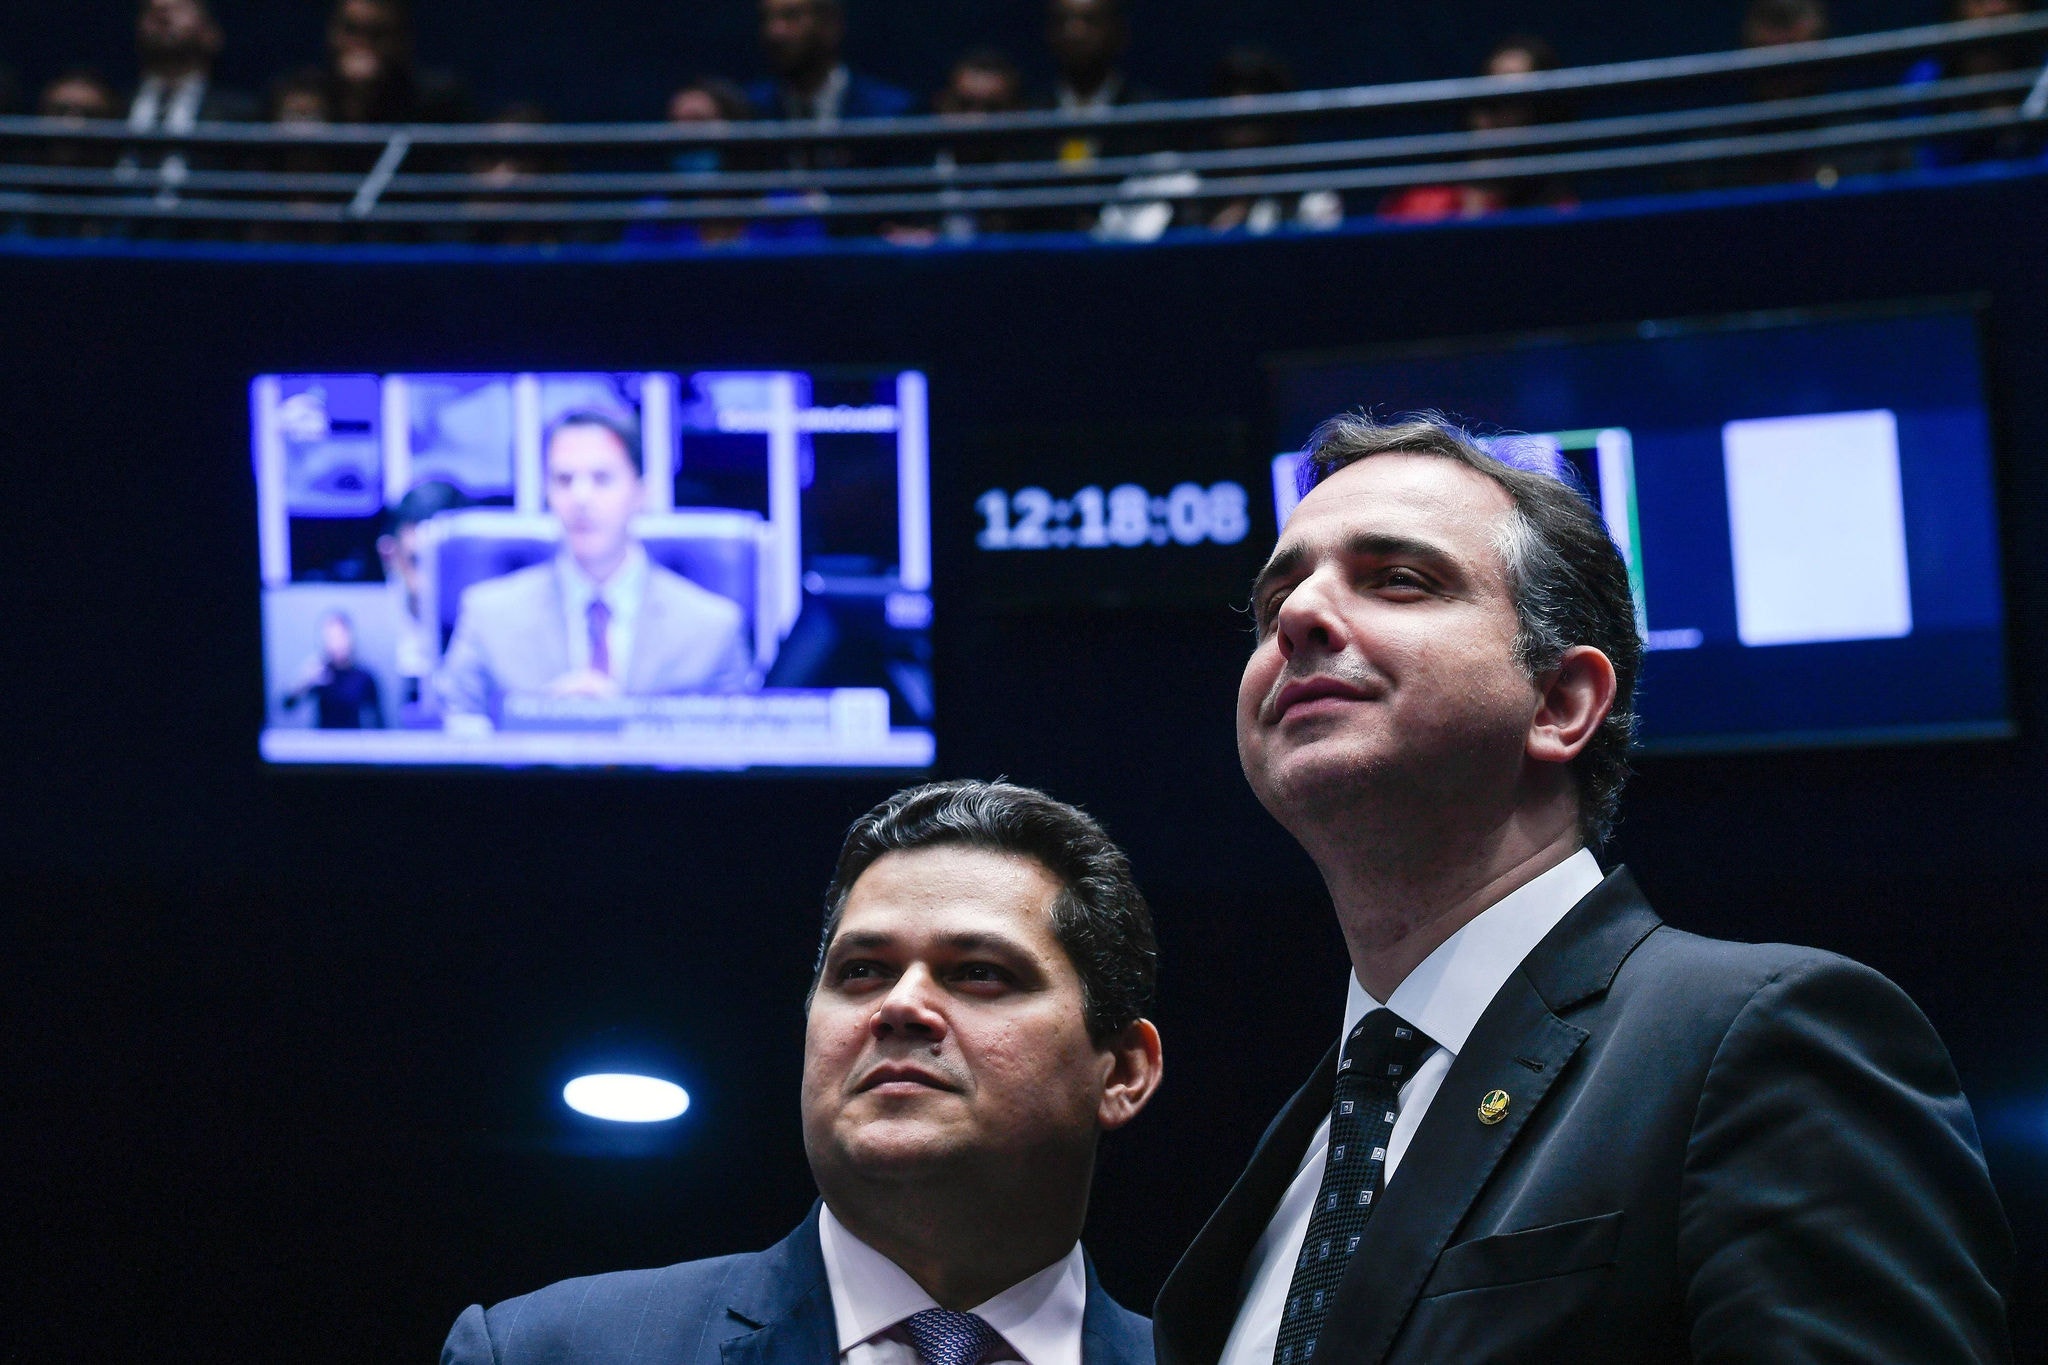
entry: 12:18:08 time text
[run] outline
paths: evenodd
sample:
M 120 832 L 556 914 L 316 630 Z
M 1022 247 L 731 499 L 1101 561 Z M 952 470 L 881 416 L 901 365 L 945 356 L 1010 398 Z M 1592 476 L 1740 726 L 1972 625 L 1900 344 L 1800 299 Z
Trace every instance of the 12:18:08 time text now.
M 1245 487 L 1231 481 L 1204 486 L 1189 482 L 1177 485 L 1165 496 L 1155 496 L 1136 484 L 1119 485 L 1107 491 L 1093 485 L 1078 490 L 1068 499 L 1057 499 L 1045 489 L 1030 486 L 1012 493 L 995 488 L 978 497 L 975 505 L 984 522 L 976 543 L 985 550 L 1130 547 L 1172 544 L 1188 546 L 1206 542 L 1229 545 L 1241 541 L 1249 532 L 1249 502 Z

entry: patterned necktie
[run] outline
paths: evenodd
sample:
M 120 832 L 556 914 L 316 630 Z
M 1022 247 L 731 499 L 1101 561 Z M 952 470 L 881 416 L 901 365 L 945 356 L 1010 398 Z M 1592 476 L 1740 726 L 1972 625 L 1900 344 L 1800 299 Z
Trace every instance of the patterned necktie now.
M 1275 1348 L 1274 1365 L 1308 1365 L 1351 1255 L 1355 1252 L 1379 1191 L 1388 1143 L 1397 1115 L 1399 1089 L 1436 1044 L 1387 1009 L 1377 1009 L 1366 1016 L 1347 1036 L 1338 1066 L 1325 1168 L 1298 1263 L 1292 1277 Z
M 608 629 L 611 619 L 611 610 L 602 598 L 593 598 L 588 605 L 587 613 L 590 647 L 590 667 L 599 674 L 611 675 L 611 666 L 609 652 Z
M 979 1365 L 983 1357 L 998 1339 L 998 1333 L 985 1320 L 973 1314 L 934 1308 L 914 1313 L 900 1325 L 925 1365 Z

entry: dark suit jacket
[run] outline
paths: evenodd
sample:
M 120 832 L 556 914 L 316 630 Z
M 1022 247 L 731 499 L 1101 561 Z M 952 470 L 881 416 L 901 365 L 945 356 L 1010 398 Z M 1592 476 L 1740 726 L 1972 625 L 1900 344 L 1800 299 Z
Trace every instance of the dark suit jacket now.
M 1932 1027 L 1900 990 L 1872 970 L 1818 950 L 1712 941 L 1665 927 L 1621 869 L 1576 906 L 1504 984 L 1452 1065 L 1342 1280 L 1313 1365 L 1377 1365 L 1381 1362 L 2004 1361 L 2011 1351 L 2002 1296 L 2015 1254 L 1955 1072 Z M 1332 1100 L 1335 1050 L 1269 1128 L 1245 1173 L 1167 1281 L 1154 1312 L 1159 1365 L 1214 1365 L 1234 1324 L 1245 1263 Z M 1504 1119 L 1480 1123 L 1477 1104 L 1496 1088 L 1511 1096 Z
M 849 70 L 847 87 L 838 112 L 841 119 L 900 117 L 914 112 L 918 100 L 909 92 L 874 78 Z M 780 83 L 773 79 L 762 79 L 746 85 L 744 93 L 760 117 L 773 120 L 785 117 Z
M 792 1235 L 766 1251 L 565 1281 L 487 1309 L 473 1305 L 460 1316 L 443 1348 L 441 1365 L 832 1365 L 838 1356 L 836 1326 L 818 1233 L 817 1205 Z M 1083 1365 L 1153 1365 L 1148 1320 L 1120 1307 L 1102 1290 L 1090 1263 L 1083 1326 Z
M 196 116 L 199 123 L 256 121 L 263 118 L 262 102 L 253 95 L 228 87 L 224 87 L 209 79 L 202 94 Z M 133 108 L 136 92 L 132 92 L 124 102 L 126 108 Z
M 263 119 L 262 102 L 247 92 L 221 86 L 209 78 L 202 94 L 196 116 L 198 123 L 251 122 Z M 139 149 L 142 164 L 152 167 L 159 165 L 164 155 L 174 150 L 192 170 L 233 169 L 250 159 L 246 149 L 198 144 L 179 149 L 153 148 Z M 132 92 L 123 106 L 132 110 L 135 96 Z

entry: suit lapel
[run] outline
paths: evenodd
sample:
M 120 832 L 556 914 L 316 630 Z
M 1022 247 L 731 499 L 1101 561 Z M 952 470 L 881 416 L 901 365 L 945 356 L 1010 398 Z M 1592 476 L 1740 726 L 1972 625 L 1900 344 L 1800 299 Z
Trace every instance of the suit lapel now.
M 1624 959 L 1658 923 L 1625 869 L 1618 869 L 1568 913 L 1497 993 L 1445 1077 L 1394 1179 L 1387 1187 L 1340 1287 L 1317 1354 L 1318 1365 L 1380 1365 L 1429 1273 L 1504 1156 L 1589 1034 L 1556 1015 L 1607 987 Z M 1477 1111 L 1481 1099 L 1497 1089 L 1510 1097 L 1505 1115 L 1489 1125 Z
M 1339 1289 L 1317 1353 L 1318 1365 L 1378 1365 L 1430 1270 L 1507 1149 L 1587 1035 L 1555 1017 L 1518 970 L 1497 995 L 1448 1072 L 1403 1161 L 1368 1224 Z M 1479 1099 L 1495 1089 L 1511 1096 L 1506 1115 L 1493 1125 L 1482 1123 L 1476 1113 Z
M 726 1313 L 736 1326 L 747 1329 L 720 1344 L 721 1365 L 830 1365 L 838 1356 L 836 1323 L 818 1235 L 819 1206 L 815 1203 L 809 1216 L 790 1237 L 754 1259 L 726 1288 Z
M 625 663 L 626 691 L 633 693 L 657 692 L 655 673 L 660 660 L 660 651 L 653 643 L 661 639 L 666 603 L 657 581 L 658 567 L 650 561 L 644 579 L 634 632 L 631 656 Z
M 567 602 L 562 585 L 563 568 L 558 561 L 546 561 L 543 593 L 545 604 L 544 618 L 547 623 L 546 628 L 532 633 L 532 647 L 537 655 L 534 676 L 540 679 L 542 687 L 568 672 L 570 656 L 568 637 Z
M 1308 1082 L 1289 1101 L 1260 1140 L 1249 1165 L 1167 1279 L 1155 1306 L 1155 1349 L 1159 1365 L 1212 1365 L 1220 1356 L 1236 1318 L 1246 1263 L 1298 1168 L 1318 1125 L 1328 1116 L 1333 1094 L 1337 1050 L 1333 1045 Z

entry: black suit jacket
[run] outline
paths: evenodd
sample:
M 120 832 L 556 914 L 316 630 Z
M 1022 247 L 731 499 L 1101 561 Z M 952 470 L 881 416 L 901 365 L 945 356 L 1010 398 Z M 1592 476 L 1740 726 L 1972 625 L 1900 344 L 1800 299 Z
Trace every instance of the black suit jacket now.
M 200 122 L 229 122 L 256 121 L 263 118 L 263 103 L 254 96 L 242 91 L 216 86 L 210 82 L 202 97 L 197 117 Z
M 2015 1253 L 1956 1074 L 1934 1029 L 1900 990 L 1874 971 L 1818 950 L 1712 941 L 1663 926 L 1622 869 L 1577 904 L 1501 988 L 1458 1055 L 1364 1232 L 1318 1343 L 1314 1365 L 1378 1365 L 1382 1362 L 1603 1362 L 2004 1361 L 2011 1357 L 2003 1296 Z M 1335 1049 L 1267 1131 L 1246 1171 L 1167 1281 L 1154 1312 L 1159 1365 L 1215 1365 L 1235 1318 L 1245 1265 L 1332 1100 Z M 1497 1088 L 1511 1096 L 1504 1119 L 1480 1122 L 1479 1101 Z
M 564 1281 L 486 1309 L 473 1305 L 460 1316 L 442 1349 L 442 1365 L 832 1365 L 838 1356 L 836 1324 L 818 1233 L 819 1205 L 789 1237 L 765 1251 Z M 1148 1321 L 1120 1307 L 1102 1289 L 1090 1262 L 1083 1322 L 1082 1365 L 1153 1365 Z

